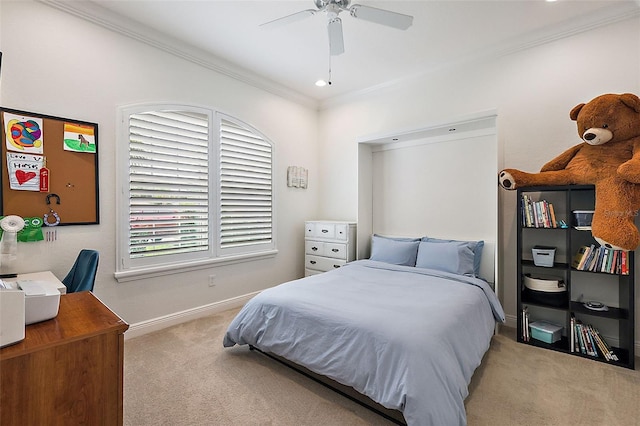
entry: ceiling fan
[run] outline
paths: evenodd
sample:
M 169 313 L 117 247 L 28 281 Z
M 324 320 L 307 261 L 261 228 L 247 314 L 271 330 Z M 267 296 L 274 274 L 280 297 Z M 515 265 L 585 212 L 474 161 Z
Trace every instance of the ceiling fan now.
M 338 15 L 344 11 L 348 11 L 352 17 L 380 24 L 399 29 L 405 30 L 412 25 L 413 17 L 409 15 L 402 14 L 382 9 L 357 4 L 351 5 L 351 0 L 314 0 L 317 9 L 308 9 L 270 21 L 260 25 L 263 28 L 271 28 L 276 27 L 294 22 L 316 14 L 320 12 L 326 12 L 328 20 L 329 50 L 331 55 L 335 56 L 344 53 L 344 46 L 342 26 L 342 22 Z

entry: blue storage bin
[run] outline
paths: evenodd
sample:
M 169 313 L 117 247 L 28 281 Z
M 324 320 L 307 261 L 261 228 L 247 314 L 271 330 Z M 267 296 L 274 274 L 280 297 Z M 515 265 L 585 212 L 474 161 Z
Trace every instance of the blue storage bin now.
M 553 343 L 561 339 L 562 331 L 563 327 L 562 326 L 545 321 L 540 320 L 530 324 L 530 334 L 532 338 L 536 339 L 549 344 Z

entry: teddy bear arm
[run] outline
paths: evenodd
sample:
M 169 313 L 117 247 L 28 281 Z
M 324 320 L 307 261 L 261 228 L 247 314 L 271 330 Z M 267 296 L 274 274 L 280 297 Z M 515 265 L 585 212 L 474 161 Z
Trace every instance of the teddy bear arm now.
M 581 148 L 582 144 L 578 144 L 568 149 L 559 155 L 542 166 L 541 172 L 554 171 L 563 170 L 575 156 Z
M 575 184 L 577 178 L 572 170 L 566 170 L 550 171 L 535 173 L 529 173 L 514 169 L 505 169 L 499 173 L 499 183 L 503 188 L 511 190 L 524 187 L 539 186 L 553 186 Z
M 632 158 L 628 160 L 619 166 L 617 170 L 618 175 L 623 179 L 631 183 L 640 184 L 640 138 L 636 138 L 633 144 L 633 154 Z

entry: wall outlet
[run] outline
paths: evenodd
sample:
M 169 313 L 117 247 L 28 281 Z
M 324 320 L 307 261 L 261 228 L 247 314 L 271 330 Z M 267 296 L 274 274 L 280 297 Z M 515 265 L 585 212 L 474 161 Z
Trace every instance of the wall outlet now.
M 209 287 L 214 287 L 216 285 L 215 280 L 216 275 L 210 275 L 209 278 L 209 284 L 208 282 Z

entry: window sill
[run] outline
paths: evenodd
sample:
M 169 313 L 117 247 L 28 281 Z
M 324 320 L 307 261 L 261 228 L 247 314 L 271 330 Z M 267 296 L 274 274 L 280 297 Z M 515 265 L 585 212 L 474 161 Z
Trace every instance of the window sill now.
M 176 274 L 214 267 L 264 259 L 274 257 L 279 251 L 275 249 L 273 250 L 257 253 L 229 256 L 221 258 L 212 259 L 168 265 L 156 266 L 115 272 L 114 276 L 119 283 Z

